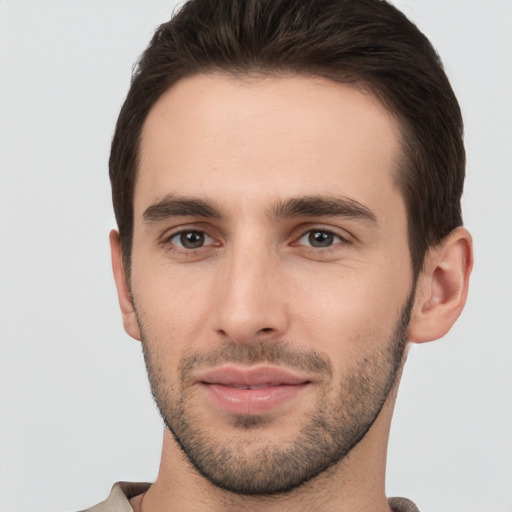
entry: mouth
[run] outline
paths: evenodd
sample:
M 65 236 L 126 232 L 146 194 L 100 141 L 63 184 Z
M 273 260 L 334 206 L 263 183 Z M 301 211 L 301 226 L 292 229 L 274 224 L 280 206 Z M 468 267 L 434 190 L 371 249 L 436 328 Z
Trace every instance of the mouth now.
M 311 380 L 305 376 L 298 375 L 291 371 L 281 368 L 265 366 L 247 367 L 230 366 L 217 367 L 199 376 L 196 381 L 203 390 L 207 398 L 215 408 L 219 408 L 225 412 L 238 415 L 257 415 L 266 413 L 292 402 L 312 384 Z

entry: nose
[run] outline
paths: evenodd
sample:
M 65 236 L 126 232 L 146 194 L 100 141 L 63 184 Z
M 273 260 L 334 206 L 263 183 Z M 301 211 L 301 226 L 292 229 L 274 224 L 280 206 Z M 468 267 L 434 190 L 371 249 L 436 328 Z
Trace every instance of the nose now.
M 257 341 L 280 339 L 286 334 L 289 322 L 289 313 L 283 284 L 284 278 L 283 269 L 278 256 L 267 247 L 256 247 L 247 245 L 232 250 L 222 263 L 223 270 L 220 274 L 220 280 L 217 284 L 219 292 L 213 315 L 212 324 L 213 329 L 224 338 L 236 343 L 249 343 Z

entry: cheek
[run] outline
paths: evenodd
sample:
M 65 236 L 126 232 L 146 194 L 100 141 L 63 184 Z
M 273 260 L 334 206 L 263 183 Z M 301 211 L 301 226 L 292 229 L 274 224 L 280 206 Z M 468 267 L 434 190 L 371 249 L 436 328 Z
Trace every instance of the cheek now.
M 313 346 L 324 353 L 344 366 L 348 366 L 363 353 L 367 353 L 378 350 L 389 343 L 409 293 L 409 284 L 406 272 L 396 278 L 390 278 L 388 274 L 381 271 L 367 271 L 362 273 L 356 272 L 341 272 L 337 274 L 324 277 L 317 275 L 314 286 L 304 286 L 295 293 L 295 300 L 291 309 L 294 318 L 295 332 L 290 338 L 300 337 L 306 345 Z
M 168 265 L 142 264 L 140 258 L 132 273 L 132 290 L 137 310 L 147 342 L 166 359 L 179 359 L 192 351 L 200 350 L 212 336 L 207 334 L 210 325 L 211 311 L 216 299 L 207 273 L 194 271 L 184 268 L 177 271 Z

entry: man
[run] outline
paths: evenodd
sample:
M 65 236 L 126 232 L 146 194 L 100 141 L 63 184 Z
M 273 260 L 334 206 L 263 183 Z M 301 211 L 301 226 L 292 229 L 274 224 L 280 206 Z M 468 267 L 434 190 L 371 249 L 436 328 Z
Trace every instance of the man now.
M 384 482 L 387 438 L 407 344 L 436 340 L 448 331 L 464 307 L 472 263 L 471 236 L 462 226 L 460 201 L 465 173 L 461 112 L 436 54 L 424 36 L 398 10 L 380 0 L 192 0 L 170 21 L 159 28 L 140 62 L 116 126 L 109 165 L 118 230 L 111 233 L 112 263 L 126 332 L 141 341 L 152 390 L 166 427 L 160 471 L 154 484 L 116 484 L 108 500 L 90 510 L 181 511 L 251 510 L 336 511 L 417 511 L 409 499 L 385 499 Z

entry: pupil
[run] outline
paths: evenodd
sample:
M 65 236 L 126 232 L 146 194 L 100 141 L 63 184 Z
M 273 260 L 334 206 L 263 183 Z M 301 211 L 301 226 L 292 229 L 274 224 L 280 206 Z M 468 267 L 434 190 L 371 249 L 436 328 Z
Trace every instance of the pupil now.
M 321 231 L 317 231 L 309 233 L 309 240 L 310 244 L 314 247 L 327 247 L 333 244 L 333 234 L 327 232 Z
M 202 246 L 204 242 L 204 234 L 199 232 L 190 232 L 182 233 L 180 237 L 180 241 L 183 247 L 188 249 L 192 249 L 197 248 Z

